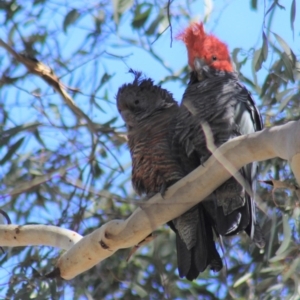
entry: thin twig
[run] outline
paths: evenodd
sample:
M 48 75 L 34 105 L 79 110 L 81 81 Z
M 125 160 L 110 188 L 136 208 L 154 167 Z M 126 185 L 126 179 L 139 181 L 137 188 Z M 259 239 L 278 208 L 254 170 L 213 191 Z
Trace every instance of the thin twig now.
M 52 69 L 41 62 L 27 57 L 19 54 L 1 39 L 0 40 L 0 46 L 4 48 L 19 62 L 25 65 L 29 72 L 39 76 L 59 93 L 68 106 L 77 116 L 86 120 L 89 128 L 92 132 L 96 132 L 95 127 L 94 129 L 94 124 L 86 114 L 76 105 L 74 101 L 70 96 L 65 90 L 65 87 L 59 79 L 57 75 L 54 73 Z
M 77 106 L 71 96 L 65 91 L 66 87 L 60 80 L 58 76 L 54 73 L 52 69 L 41 62 L 37 60 L 18 53 L 1 39 L 0 40 L 0 47 L 4 48 L 19 62 L 25 65 L 29 72 L 36 75 L 40 77 L 48 84 L 56 90 L 61 96 L 70 109 L 80 118 L 85 119 L 89 128 L 91 133 L 92 151 L 90 156 L 93 157 L 97 144 L 99 134 L 99 130 L 102 131 L 99 125 L 95 126 L 94 122 Z M 102 145 L 116 160 L 121 170 L 124 171 L 121 165 L 115 156 L 109 148 L 104 143 L 100 142 Z M 93 138 L 95 133 L 97 137 Z
M 168 25 L 161 33 L 157 34 L 157 36 L 151 43 L 152 46 L 159 38 L 170 26 Z M 171 42 L 172 44 L 172 41 Z
M 170 35 L 171 37 L 170 46 L 172 49 L 173 36 L 173 32 L 171 22 L 170 14 L 170 10 L 171 0 L 168 0 L 167 7 L 167 11 L 168 21 L 170 29 Z

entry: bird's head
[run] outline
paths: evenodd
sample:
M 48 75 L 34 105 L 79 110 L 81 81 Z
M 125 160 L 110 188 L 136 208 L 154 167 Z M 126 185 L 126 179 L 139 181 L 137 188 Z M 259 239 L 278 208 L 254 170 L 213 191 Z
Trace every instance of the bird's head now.
M 165 109 L 177 104 L 170 93 L 166 90 L 161 88 L 160 86 L 154 85 L 153 80 L 149 78 L 143 78 L 141 72 L 130 70 L 130 72 L 134 74 L 135 78 L 133 82 L 128 84 L 125 84 L 119 88 L 116 97 L 118 110 L 126 124 L 129 129 L 139 124 L 143 120 L 149 117 L 156 111 Z
M 177 38 L 180 39 L 186 44 L 188 55 L 188 62 L 192 70 L 199 72 L 199 66 L 203 67 L 205 65 L 215 70 L 231 72 L 233 71 L 233 67 L 231 61 L 229 52 L 226 44 L 222 42 L 215 36 L 206 34 L 204 30 L 203 23 L 193 23 L 183 31 Z

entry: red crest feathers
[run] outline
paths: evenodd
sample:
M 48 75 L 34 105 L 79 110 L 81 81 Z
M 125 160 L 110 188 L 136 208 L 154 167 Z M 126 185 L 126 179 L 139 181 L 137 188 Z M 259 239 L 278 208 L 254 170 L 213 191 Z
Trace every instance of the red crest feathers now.
M 225 43 L 221 42 L 219 39 L 212 35 L 207 35 L 204 30 L 203 23 L 193 23 L 182 32 L 176 37 L 181 40 L 185 43 L 188 53 L 188 62 L 191 68 L 194 69 L 194 62 L 195 58 L 199 58 L 204 60 L 207 65 L 215 69 L 232 72 L 233 70 L 228 49 Z
M 197 49 L 201 48 L 201 45 L 206 35 L 204 30 L 203 23 L 198 23 L 194 22 L 188 27 L 180 34 L 176 38 L 182 40 L 185 44 L 187 48 L 188 52 L 188 63 L 193 69 L 194 60 L 196 56 L 197 58 Z

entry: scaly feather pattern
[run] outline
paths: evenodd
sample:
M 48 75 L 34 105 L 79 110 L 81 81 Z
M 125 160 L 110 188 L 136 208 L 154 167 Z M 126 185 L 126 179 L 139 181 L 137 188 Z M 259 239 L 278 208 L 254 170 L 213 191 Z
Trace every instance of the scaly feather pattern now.
M 206 145 L 206 141 L 201 124 L 205 122 L 210 126 L 215 145 L 218 147 L 230 139 L 240 135 L 251 133 L 262 129 L 261 117 L 249 92 L 239 81 L 236 73 L 232 72 L 233 68 L 231 62 L 227 46 L 212 35 L 206 35 L 203 28 L 203 24 L 191 24 L 180 37 L 186 44 L 188 52 L 189 63 L 192 69 L 190 82 L 184 94 L 181 106 L 181 114 L 178 119 L 176 132 L 174 139 L 183 145 L 188 156 L 194 155 L 198 156 L 200 163 L 204 163 L 211 154 Z M 259 226 L 256 221 L 254 199 L 249 196 L 244 189 L 235 179 L 231 178 L 211 194 L 203 203 L 206 209 L 214 219 L 218 233 L 225 236 L 235 234 L 244 230 L 259 247 L 264 247 L 265 242 Z M 256 182 L 257 164 L 253 163 L 242 168 L 239 173 L 244 177 L 250 188 L 254 191 Z M 196 26 L 203 30 L 190 30 Z
M 138 194 L 150 197 L 159 192 L 163 194 L 168 187 L 189 173 L 194 167 L 193 158 L 187 156 L 183 148 L 177 143 L 172 143 L 175 126 L 174 122 L 179 112 L 178 105 L 170 93 L 158 86 L 154 85 L 152 79 L 143 79 L 140 73 L 131 71 L 136 75 L 133 83 L 122 85 L 117 94 L 117 107 L 127 127 L 128 133 L 128 140 L 132 161 L 132 184 Z M 190 280 L 194 279 L 209 266 L 212 270 L 219 271 L 222 267 L 222 262 L 215 246 L 212 219 L 202 205 L 198 205 L 167 224 L 176 232 L 176 241 L 179 275 Z

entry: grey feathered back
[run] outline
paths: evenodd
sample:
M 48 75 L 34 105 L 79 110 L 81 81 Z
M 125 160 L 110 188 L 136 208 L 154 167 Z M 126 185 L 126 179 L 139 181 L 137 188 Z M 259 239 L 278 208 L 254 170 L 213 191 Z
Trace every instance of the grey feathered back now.
M 262 129 L 262 124 L 261 117 L 250 94 L 247 90 L 239 81 L 236 73 L 221 72 L 204 67 L 203 72 L 207 77 L 203 80 L 198 82 L 196 73 L 192 73 L 190 82 L 184 94 L 176 126 L 176 132 L 173 138 L 174 142 L 179 142 L 185 149 L 188 156 L 191 157 L 196 155 L 199 160 L 199 164 L 204 164 L 211 154 L 206 145 L 206 139 L 201 124 L 206 122 L 211 130 L 214 144 L 218 147 L 230 139 L 240 135 L 251 133 Z M 239 232 L 245 230 L 259 247 L 263 247 L 265 243 L 255 219 L 255 205 L 254 200 L 246 193 L 244 188 L 232 177 L 205 200 L 203 204 L 213 217 L 216 224 L 218 233 L 222 235 L 231 235 Z M 253 163 L 243 167 L 240 171 L 241 174 L 249 184 L 250 188 L 254 189 L 256 178 L 257 168 L 257 164 Z

